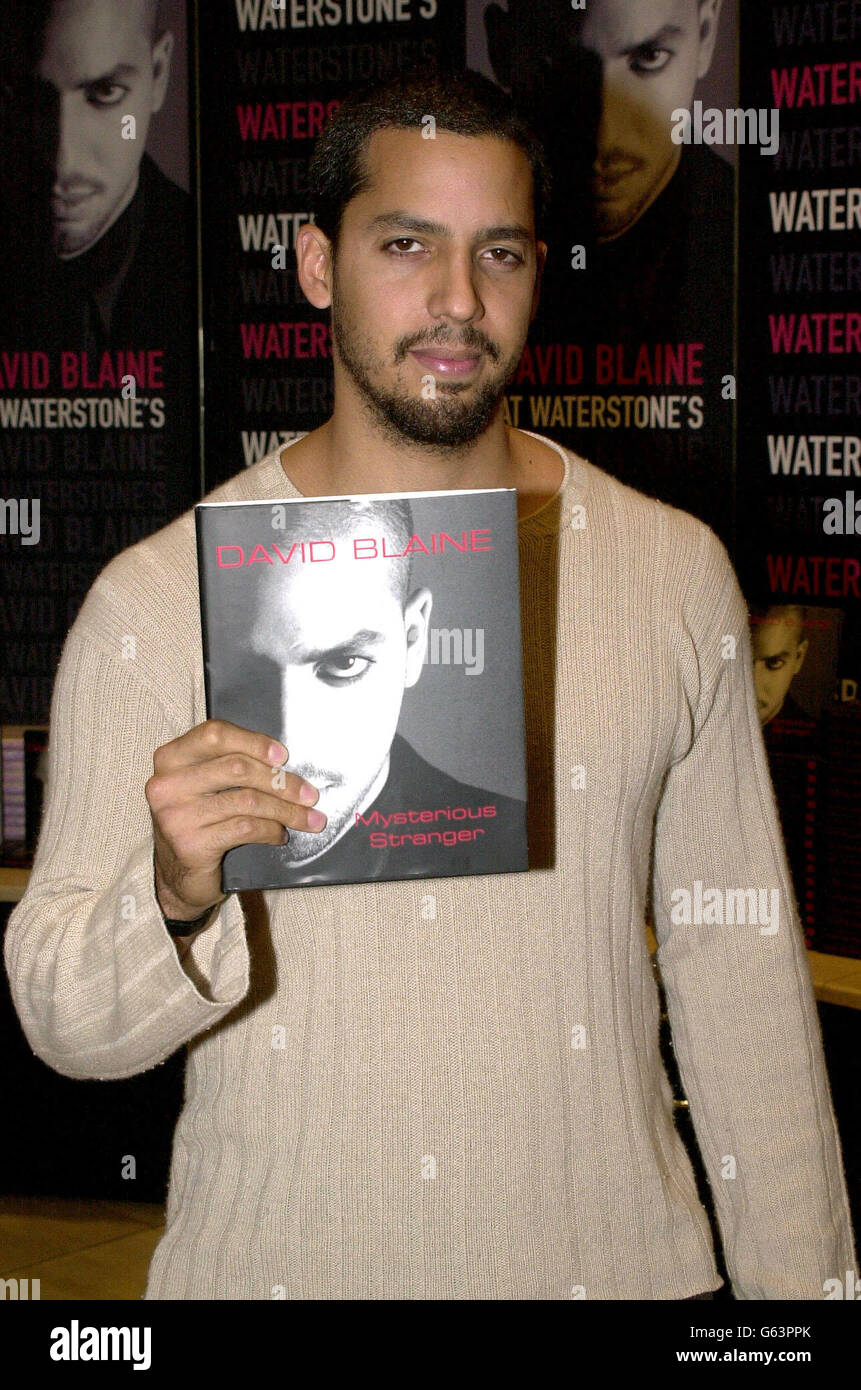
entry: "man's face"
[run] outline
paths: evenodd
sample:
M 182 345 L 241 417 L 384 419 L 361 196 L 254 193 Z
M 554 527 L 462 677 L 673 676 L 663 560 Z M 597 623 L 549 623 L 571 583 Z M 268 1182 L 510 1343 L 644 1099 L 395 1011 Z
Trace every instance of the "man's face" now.
M 700 68 L 700 4 L 694 0 L 589 0 L 579 41 L 601 61 L 603 78 L 602 107 L 597 139 L 597 156 L 592 187 L 600 236 L 608 240 L 625 232 L 642 214 L 664 188 L 677 167 L 681 149 L 671 139 L 673 109 L 690 107 Z
M 552 81 L 558 91 L 568 71 L 568 89 L 577 99 L 588 74 L 590 83 L 599 82 L 600 106 L 591 183 L 598 239 L 612 240 L 631 228 L 668 183 L 678 165 L 682 148 L 671 140 L 673 110 L 691 107 L 696 84 L 710 66 L 722 0 L 589 0 L 582 15 L 544 0 L 526 0 L 522 7 L 514 0 L 507 22 L 500 14 L 486 16 L 489 41 L 501 81 L 505 82 L 504 55 L 510 55 L 509 85 L 514 93 L 534 102 L 544 85 Z M 572 141 L 579 137 L 576 128 L 569 133 Z
M 395 734 L 405 688 L 414 685 L 421 674 L 431 602 L 428 589 L 416 590 L 405 605 L 392 586 L 389 559 L 351 559 L 353 537 L 383 535 L 384 523 L 369 520 L 345 537 L 335 537 L 336 559 L 263 574 L 256 617 L 249 640 L 255 656 L 270 660 L 279 669 L 281 729 L 269 731 L 288 747 L 288 770 L 302 775 L 320 791 L 316 805 L 329 819 L 320 833 L 290 831 L 284 857 L 300 863 L 319 854 L 354 824 L 354 812 L 363 809 L 372 790 L 375 796 L 385 780 L 391 743 Z
M 802 666 L 808 647 L 808 640 L 802 640 L 798 625 L 791 616 L 783 615 L 778 611 L 766 615 L 762 621 L 755 624 L 752 635 L 754 666 L 754 681 L 760 722 L 763 726 L 770 722 L 780 711 L 792 680 Z
M 389 438 L 446 447 L 466 446 L 485 431 L 518 364 L 537 301 L 537 268 L 546 248 L 534 239 L 531 172 L 526 157 L 515 144 L 491 137 L 464 137 L 438 130 L 435 139 L 423 139 L 420 130 L 385 129 L 372 135 L 365 151 L 371 186 L 347 203 L 342 222 L 332 284 L 332 326 L 336 371 L 340 368 L 366 408 Z
M 93 246 L 123 210 L 134 193 L 152 114 L 162 106 L 167 84 L 173 36 L 165 33 L 153 49 L 147 25 L 148 7 L 144 0 L 54 0 L 45 29 L 41 56 L 37 69 L 45 112 L 43 133 L 49 167 L 52 244 L 57 255 L 68 258 Z M 134 139 L 123 137 L 124 121 L 127 134 L 134 129 Z M 133 116 L 134 127 L 126 119 Z

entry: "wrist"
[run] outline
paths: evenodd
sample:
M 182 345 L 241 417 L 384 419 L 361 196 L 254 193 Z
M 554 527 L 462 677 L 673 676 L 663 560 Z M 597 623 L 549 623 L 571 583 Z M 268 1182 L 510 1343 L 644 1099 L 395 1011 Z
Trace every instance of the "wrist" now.
M 208 919 L 213 911 L 225 898 L 225 894 L 215 902 L 205 906 L 190 905 L 171 891 L 165 883 L 156 860 L 154 864 L 154 878 L 153 883 L 157 905 L 166 923 L 178 927 L 184 925 L 193 930 L 198 929 L 199 925 Z
M 162 911 L 163 920 L 168 933 L 173 937 L 181 937 L 193 934 L 202 929 L 209 922 L 216 905 L 212 905 L 196 918 L 190 920 L 170 918 Z

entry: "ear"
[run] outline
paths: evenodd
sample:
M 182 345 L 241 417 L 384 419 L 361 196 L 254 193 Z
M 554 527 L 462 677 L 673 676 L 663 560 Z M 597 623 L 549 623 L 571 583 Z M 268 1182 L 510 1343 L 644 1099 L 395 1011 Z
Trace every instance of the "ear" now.
M 405 606 L 404 619 L 407 643 L 405 688 L 410 688 L 416 684 L 421 674 L 427 645 L 429 621 L 433 602 L 432 592 L 426 588 L 420 588 L 413 593 Z
M 511 72 L 510 17 L 498 4 L 492 3 L 485 10 L 484 19 L 489 59 L 496 78 L 501 86 L 511 88 Z
M 306 223 L 301 226 L 296 235 L 297 274 L 303 292 L 314 308 L 325 309 L 331 305 L 332 295 L 332 248 L 330 238 L 314 223 Z
M 698 80 L 704 77 L 708 72 L 712 62 L 723 0 L 699 0 L 699 32 L 700 44 L 697 73 Z
M 798 644 L 796 659 L 796 674 L 801 668 L 805 659 L 809 646 L 809 639 L 805 639 Z
M 171 61 L 174 45 L 174 34 L 168 29 L 154 46 L 152 54 L 154 86 L 151 111 L 155 113 L 160 110 L 164 102 L 170 77 Z
M 530 315 L 530 323 L 534 320 L 538 307 L 544 270 L 548 249 L 546 244 L 542 241 L 536 241 L 536 248 L 537 268 Z

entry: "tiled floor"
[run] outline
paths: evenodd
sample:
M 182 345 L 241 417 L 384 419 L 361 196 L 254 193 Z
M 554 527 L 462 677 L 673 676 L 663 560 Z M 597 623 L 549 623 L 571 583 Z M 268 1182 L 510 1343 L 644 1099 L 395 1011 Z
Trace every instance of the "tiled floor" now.
M 41 1300 L 140 1300 L 145 1288 L 148 1266 L 164 1225 L 164 1207 L 147 1203 L 0 1197 L 0 1278 L 39 1279 Z

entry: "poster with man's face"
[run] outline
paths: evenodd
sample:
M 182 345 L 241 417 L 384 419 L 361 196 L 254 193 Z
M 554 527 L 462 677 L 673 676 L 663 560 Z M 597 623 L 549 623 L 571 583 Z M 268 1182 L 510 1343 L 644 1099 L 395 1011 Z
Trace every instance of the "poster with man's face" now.
M 190 188 L 186 0 L 8 0 L 0 59 L 0 459 L 3 496 L 16 498 L 18 523 L 2 535 L 3 571 L 0 592 L 39 595 L 39 607 L 27 617 L 32 636 L 25 659 L 0 677 L 0 715 L 6 722 L 45 723 L 60 644 L 93 578 L 112 555 L 164 525 L 192 503 L 197 484 L 197 354 L 194 216 Z M 64 585 L 50 584 L 48 566 L 63 564 Z
M 840 788 L 841 772 L 835 763 L 833 717 L 839 695 L 838 665 L 844 617 L 842 610 L 813 605 L 778 602 L 753 606 L 750 623 L 755 697 L 795 891 L 808 945 L 817 945 L 817 934 L 825 928 L 842 893 L 828 869 L 830 833 L 845 808 L 845 790 Z
M 694 120 L 686 143 L 680 115 L 696 112 L 696 104 L 723 109 L 736 107 L 735 4 L 719 0 L 593 0 L 579 9 L 545 0 L 469 0 L 467 61 L 506 88 L 542 136 L 552 166 L 554 193 L 545 236 L 549 248 L 539 309 L 519 371 L 508 389 L 509 423 L 548 434 L 641 490 L 691 511 L 711 524 L 728 542 L 731 522 L 732 428 L 733 319 L 735 234 L 734 146 L 700 141 Z
M 6 281 L 15 281 L 16 257 L 25 255 L 43 274 L 43 282 L 26 290 L 40 310 L 49 290 L 54 294 L 52 324 L 59 318 L 67 349 L 86 346 L 140 348 L 169 322 L 164 306 L 159 306 L 144 239 L 166 230 L 170 213 L 187 209 L 189 184 L 185 12 L 183 0 L 29 0 L 16 0 L 2 64 L 0 197 L 12 217 L 2 231 L 12 255 L 3 262 Z M 161 247 L 165 275 L 190 268 L 169 265 L 174 242 Z M 83 284 L 94 303 L 67 302 Z M 171 86 L 181 88 L 176 101 L 168 101 Z M 166 122 L 156 119 L 166 107 Z

